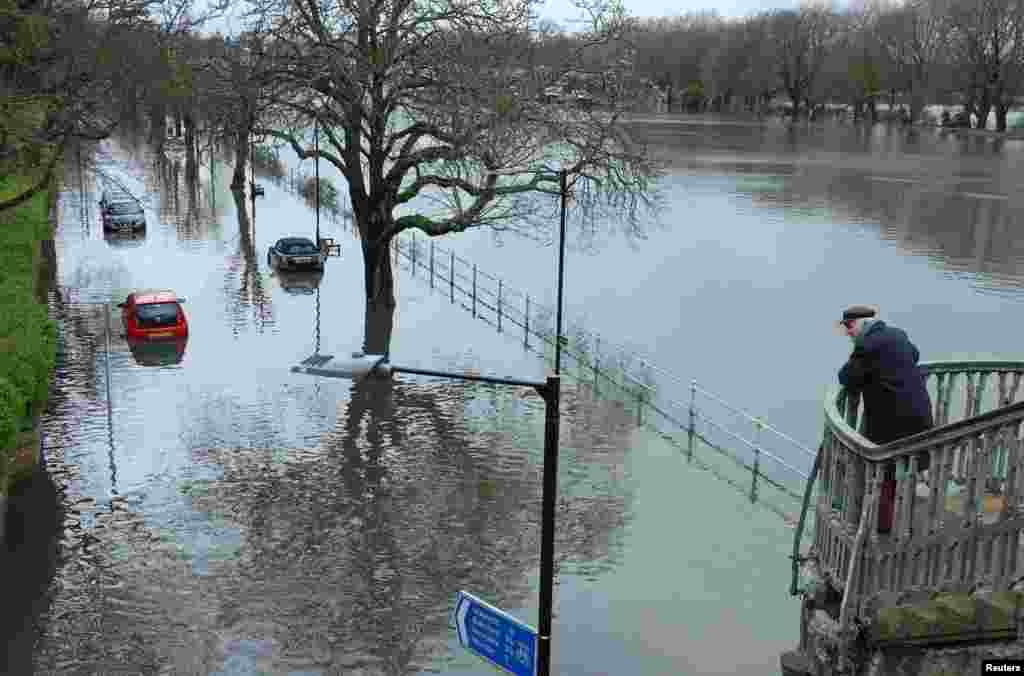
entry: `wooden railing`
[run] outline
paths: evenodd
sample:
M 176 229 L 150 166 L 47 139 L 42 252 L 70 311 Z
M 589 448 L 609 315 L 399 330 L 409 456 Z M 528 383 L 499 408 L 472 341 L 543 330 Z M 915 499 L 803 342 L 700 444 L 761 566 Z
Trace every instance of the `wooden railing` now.
M 812 556 L 832 585 L 843 592 L 842 623 L 866 611 L 868 601 L 887 606 L 916 591 L 973 591 L 980 588 L 1007 590 L 1024 572 L 1019 554 L 1024 526 L 1024 448 L 1022 444 L 1024 401 L 1019 401 L 1024 362 L 965 362 L 922 363 L 934 408 L 935 428 L 879 447 L 862 436 L 864 414 L 858 397 L 842 388 L 833 388 L 825 400 L 826 423 L 818 474 Z M 884 479 L 890 492 L 895 485 L 892 516 L 880 530 L 879 510 Z

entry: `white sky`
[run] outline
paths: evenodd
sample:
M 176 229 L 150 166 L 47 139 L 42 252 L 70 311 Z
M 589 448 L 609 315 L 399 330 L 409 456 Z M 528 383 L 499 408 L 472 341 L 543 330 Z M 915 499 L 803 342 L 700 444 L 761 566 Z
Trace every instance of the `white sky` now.
M 727 17 L 740 17 L 768 9 L 796 8 L 800 4 L 799 0 L 624 0 L 625 6 L 630 15 L 637 18 L 673 16 L 714 9 L 721 15 Z M 548 0 L 538 11 L 541 18 L 554 20 L 567 30 L 574 30 L 573 20 L 580 18 L 581 12 L 568 0 Z M 212 23 L 208 28 L 210 32 L 217 30 L 228 34 L 238 32 L 241 28 L 237 21 L 226 20 Z
M 676 16 L 687 13 L 715 9 L 721 16 L 744 16 L 768 9 L 786 9 L 800 6 L 801 0 L 624 0 L 629 14 L 636 17 Z M 581 11 L 573 6 L 571 0 L 548 0 L 538 11 L 542 18 L 550 18 L 559 24 L 564 30 L 572 31 L 575 27 L 574 19 L 579 19 L 582 15 Z M 207 30 L 231 34 L 243 29 L 237 20 L 228 19 L 211 23 Z M 839 0 L 835 3 L 825 0 L 824 4 L 847 5 L 850 0 Z
M 632 17 L 656 17 L 681 15 L 691 12 L 698 12 L 714 9 L 723 17 L 740 17 L 768 9 L 796 8 L 800 4 L 799 0 L 703 0 L 624 0 L 625 7 Z M 556 21 L 565 28 L 571 30 L 572 26 L 568 24 L 571 19 L 579 16 L 579 11 L 575 8 L 570 0 L 548 0 L 538 14 Z

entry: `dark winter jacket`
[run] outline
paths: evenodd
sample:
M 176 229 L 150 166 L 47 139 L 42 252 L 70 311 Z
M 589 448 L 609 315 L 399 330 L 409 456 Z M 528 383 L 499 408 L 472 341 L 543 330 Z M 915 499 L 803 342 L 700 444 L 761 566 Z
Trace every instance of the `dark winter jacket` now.
M 931 401 L 925 385 L 924 374 L 918 366 L 919 352 L 903 330 L 888 326 L 881 320 L 871 323 L 859 339 L 848 361 L 839 372 L 839 382 L 850 390 L 861 391 L 866 417 L 864 436 L 876 444 L 882 444 L 927 430 L 933 426 Z

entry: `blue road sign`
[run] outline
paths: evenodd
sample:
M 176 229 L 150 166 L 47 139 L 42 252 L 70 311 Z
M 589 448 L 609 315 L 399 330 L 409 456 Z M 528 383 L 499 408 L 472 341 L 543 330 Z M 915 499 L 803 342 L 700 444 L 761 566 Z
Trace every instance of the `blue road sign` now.
M 460 642 L 463 647 L 501 669 L 516 676 L 534 676 L 536 672 L 537 631 L 533 628 L 466 592 L 461 590 L 457 598 L 455 609 L 455 623 Z

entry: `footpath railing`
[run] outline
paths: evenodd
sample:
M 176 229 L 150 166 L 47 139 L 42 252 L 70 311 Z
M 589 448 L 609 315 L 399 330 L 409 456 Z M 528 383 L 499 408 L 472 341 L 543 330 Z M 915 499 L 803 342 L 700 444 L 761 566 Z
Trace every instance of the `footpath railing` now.
M 965 361 L 923 363 L 934 407 L 935 429 L 881 446 L 872 443 L 861 435 L 864 417 L 860 398 L 838 387 L 825 400 L 826 426 L 819 474 L 812 553 L 824 575 L 844 593 L 841 620 L 848 622 L 880 604 L 889 605 L 908 592 L 1008 590 L 1024 575 L 1020 551 L 1024 530 L 1024 401 L 1017 401 L 1024 372 L 1024 362 Z
M 626 402 L 635 407 L 637 423 L 660 434 L 661 438 L 677 447 L 688 460 L 728 483 L 753 502 L 765 505 L 792 525 L 797 522 L 809 473 L 808 469 L 816 452 L 755 416 L 731 404 L 693 380 L 687 381 L 637 355 L 639 350 L 610 341 L 570 318 L 564 318 L 562 354 L 566 356 L 565 372 L 574 379 L 599 389 L 609 385 Z M 498 331 L 521 337 L 523 347 L 552 356 L 555 342 L 555 310 L 511 286 L 448 249 L 413 231 L 392 240 L 397 261 L 423 282 Z M 688 393 L 687 402 L 673 397 L 672 393 Z
M 308 197 L 305 193 L 305 187 L 309 181 L 315 181 L 315 173 L 305 169 L 291 168 L 285 168 L 272 149 L 265 146 L 261 146 L 254 160 L 256 170 L 260 172 L 259 181 L 268 181 L 289 193 L 297 196 L 304 200 L 310 208 L 315 208 L 315 198 Z M 335 199 L 333 203 L 325 199 L 325 195 L 321 195 L 321 214 L 325 221 L 336 224 L 351 220 L 351 211 L 345 207 L 338 201 L 341 197 L 341 193 L 332 185 L 334 189 Z M 321 186 L 327 180 L 321 175 Z

